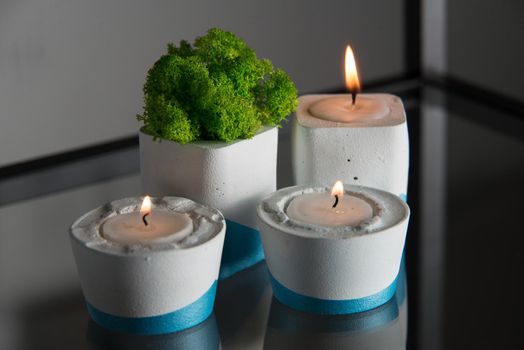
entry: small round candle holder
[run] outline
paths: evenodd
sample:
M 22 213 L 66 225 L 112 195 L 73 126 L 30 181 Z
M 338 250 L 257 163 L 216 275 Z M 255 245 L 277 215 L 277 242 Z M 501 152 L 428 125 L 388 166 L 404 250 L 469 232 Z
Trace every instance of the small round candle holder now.
M 407 191 L 409 160 L 409 140 L 405 113 L 401 98 L 387 94 L 358 94 L 356 106 L 373 104 L 374 108 L 368 107 L 370 115 L 347 121 L 333 120 L 319 114 L 314 107 L 322 104 L 334 106 L 325 113 L 339 114 L 342 107 L 337 107 L 337 102 L 347 101 L 347 111 L 351 110 L 351 94 L 336 94 L 334 95 L 306 95 L 300 96 L 292 131 L 292 162 L 295 184 L 300 185 L 329 185 L 340 179 L 345 183 L 373 187 L 391 192 L 405 199 Z
M 191 233 L 180 240 L 175 241 L 165 240 L 127 244 L 119 243 L 107 239 L 102 235 L 103 224 L 111 218 L 139 211 L 143 199 L 137 197 L 113 201 L 89 212 L 73 223 L 70 230 L 70 238 L 82 288 L 91 318 L 99 325 L 113 331 L 150 335 L 170 333 L 187 329 L 199 324 L 209 317 L 213 308 L 221 256 L 225 233 L 225 220 L 218 210 L 203 206 L 185 198 L 173 197 L 152 198 L 155 210 L 186 214 L 191 219 L 193 228 Z
M 344 195 L 356 197 L 368 203 L 373 211 L 371 218 L 353 226 L 325 227 L 291 218 L 286 212 L 292 200 L 302 195 L 329 193 L 330 189 L 326 187 L 295 186 L 282 189 L 275 192 L 261 202 L 258 207 L 259 225 L 274 295 L 278 300 L 292 308 L 308 313 L 332 315 L 357 313 L 373 309 L 385 303 L 392 298 L 395 293 L 405 240 L 409 215 L 409 206 L 396 195 L 380 190 L 362 186 L 345 185 Z

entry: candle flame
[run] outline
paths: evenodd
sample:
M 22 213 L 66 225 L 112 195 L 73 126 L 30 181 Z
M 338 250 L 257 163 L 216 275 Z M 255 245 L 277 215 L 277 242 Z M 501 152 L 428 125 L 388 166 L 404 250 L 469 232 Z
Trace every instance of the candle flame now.
M 147 215 L 151 213 L 151 209 L 152 203 L 151 205 L 151 200 L 150 196 L 145 196 L 143 200 L 142 207 L 141 205 L 140 213 L 144 215 Z
M 356 64 L 353 52 L 351 46 L 347 45 L 346 49 L 345 58 L 345 79 L 346 87 L 350 93 L 356 93 L 360 92 L 361 88 L 358 75 Z
M 344 189 L 343 184 L 341 181 L 337 181 L 332 188 L 331 195 L 334 196 L 342 197 L 344 193 Z

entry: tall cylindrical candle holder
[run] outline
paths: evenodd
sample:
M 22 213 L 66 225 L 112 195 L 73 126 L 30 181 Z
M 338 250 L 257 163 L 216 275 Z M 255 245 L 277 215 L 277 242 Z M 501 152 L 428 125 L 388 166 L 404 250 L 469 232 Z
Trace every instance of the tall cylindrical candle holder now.
M 300 97 L 292 132 L 292 161 L 295 183 L 299 185 L 328 185 L 339 179 L 345 183 L 379 188 L 405 198 L 407 191 L 409 159 L 409 143 L 405 112 L 400 98 L 387 94 L 359 94 L 353 106 L 350 93 L 337 95 L 306 95 Z
M 83 291 L 91 318 L 101 326 L 114 331 L 141 334 L 161 334 L 175 332 L 192 327 L 204 321 L 212 313 L 225 231 L 224 218 L 218 210 L 203 206 L 185 198 L 165 197 L 153 199 L 154 210 L 143 215 L 138 212 L 143 198 L 128 198 L 114 201 L 89 212 L 74 222 L 70 231 L 71 242 Z
M 184 144 L 166 140 L 159 141 L 141 130 L 140 135 L 140 150 L 143 191 L 155 195 L 175 195 L 190 198 L 198 202 L 219 209 L 225 216 L 227 223 L 227 231 L 220 274 L 220 278 L 226 278 L 237 272 L 253 265 L 264 258 L 261 242 L 256 223 L 256 205 L 262 198 L 276 189 L 276 170 L 278 135 L 278 129 L 265 127 L 251 139 L 239 140 L 231 143 L 211 141 L 201 141 Z
M 333 205 L 328 188 L 318 187 L 295 186 L 276 191 L 262 201 L 258 207 L 259 222 L 264 250 L 275 297 L 283 303 L 301 311 L 318 314 L 350 314 L 369 310 L 384 304 L 394 295 L 404 246 L 409 215 L 409 207 L 398 196 L 381 190 L 360 186 L 347 186 L 343 197 L 337 196 Z

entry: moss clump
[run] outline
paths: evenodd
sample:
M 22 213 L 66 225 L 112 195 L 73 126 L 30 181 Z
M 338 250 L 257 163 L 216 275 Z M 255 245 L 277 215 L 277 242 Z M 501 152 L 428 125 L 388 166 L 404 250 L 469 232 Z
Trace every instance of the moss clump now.
M 291 79 L 283 70 L 275 69 L 268 59 L 258 59 L 254 51 L 232 33 L 217 29 L 210 29 L 206 35 L 196 39 L 193 46 L 184 40 L 178 45 L 168 44 L 168 52 L 160 58 L 148 72 L 144 90 L 144 112 L 136 118 L 144 123 L 144 131 L 155 137 L 185 143 L 197 140 L 209 140 L 232 141 L 236 139 L 251 138 L 264 125 L 276 126 L 297 107 L 297 90 Z

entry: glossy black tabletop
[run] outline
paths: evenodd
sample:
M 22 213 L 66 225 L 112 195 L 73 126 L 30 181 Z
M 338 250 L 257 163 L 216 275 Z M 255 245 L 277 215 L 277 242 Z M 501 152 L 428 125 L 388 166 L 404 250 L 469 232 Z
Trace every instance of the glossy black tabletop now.
M 98 148 L 93 152 L 79 152 L 24 167 L 5 169 L 0 174 L 0 349 L 231 349 L 424 349 L 426 344 L 436 344 L 443 349 L 524 349 L 520 279 L 524 276 L 524 230 L 519 218 L 524 208 L 524 117 L 522 113 L 435 85 L 428 86 L 415 81 L 374 88 L 378 90 L 395 93 L 402 97 L 406 109 L 410 136 L 410 179 L 408 202 L 412 211 L 405 253 L 405 283 L 401 283 L 394 298 L 379 308 L 360 314 L 332 317 L 310 315 L 291 310 L 274 299 L 264 261 L 218 284 L 214 314 L 204 323 L 183 332 L 153 337 L 137 336 L 108 332 L 89 320 L 80 288 L 68 236 L 68 228 L 72 221 L 87 211 L 114 199 L 141 194 L 137 143 L 135 138 Z M 278 188 L 292 185 L 290 158 L 290 125 L 279 131 Z

